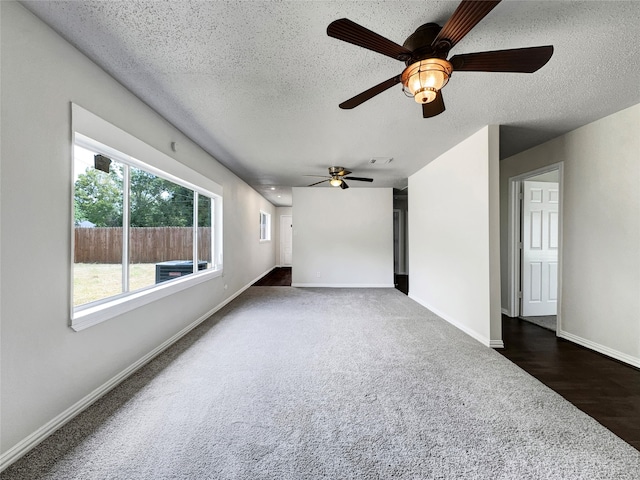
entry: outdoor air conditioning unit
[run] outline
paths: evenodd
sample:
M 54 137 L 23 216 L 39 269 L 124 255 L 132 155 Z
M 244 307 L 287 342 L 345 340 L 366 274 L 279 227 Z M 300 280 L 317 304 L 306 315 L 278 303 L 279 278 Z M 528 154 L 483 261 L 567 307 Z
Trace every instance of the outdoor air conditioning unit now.
M 193 261 L 177 260 L 172 260 L 159 263 L 156 264 L 156 278 L 155 282 L 156 284 L 188 275 L 193 273 Z M 198 271 L 207 269 L 207 261 L 198 261 Z

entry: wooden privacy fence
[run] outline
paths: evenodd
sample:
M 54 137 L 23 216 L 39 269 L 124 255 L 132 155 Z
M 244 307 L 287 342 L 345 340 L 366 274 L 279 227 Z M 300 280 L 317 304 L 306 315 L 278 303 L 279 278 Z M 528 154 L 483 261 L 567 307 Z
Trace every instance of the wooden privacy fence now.
M 193 227 L 131 227 L 130 231 L 129 250 L 129 263 L 155 263 L 172 260 L 193 260 Z M 75 227 L 75 246 L 74 259 L 75 263 L 94 263 L 117 264 L 122 263 L 122 227 L 107 227 L 81 228 Z M 211 227 L 198 227 L 198 259 L 211 261 Z

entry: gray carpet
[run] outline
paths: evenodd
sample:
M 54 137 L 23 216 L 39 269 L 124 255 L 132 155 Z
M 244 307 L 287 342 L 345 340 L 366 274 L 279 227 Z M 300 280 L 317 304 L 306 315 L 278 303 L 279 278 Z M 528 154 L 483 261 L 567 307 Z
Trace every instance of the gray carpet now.
M 538 479 L 639 479 L 640 453 L 499 354 L 476 342 L 394 289 L 300 289 L 288 287 L 253 287 L 5 471 L 2 479 L 129 479 Z
M 554 315 L 549 315 L 545 316 L 523 317 L 525 316 L 518 317 L 521 319 L 539 326 L 546 329 L 556 332 L 557 328 L 557 317 Z

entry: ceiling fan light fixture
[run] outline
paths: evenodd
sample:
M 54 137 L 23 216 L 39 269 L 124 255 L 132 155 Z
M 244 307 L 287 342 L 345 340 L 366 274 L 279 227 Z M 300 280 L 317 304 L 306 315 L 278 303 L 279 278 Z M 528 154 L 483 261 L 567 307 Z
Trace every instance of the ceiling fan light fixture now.
M 428 58 L 414 63 L 408 66 L 403 72 L 401 78 L 403 86 L 403 90 L 407 96 L 412 96 L 416 102 L 421 104 L 432 102 L 437 97 L 437 92 L 446 85 L 453 70 L 451 63 L 446 60 L 438 58 Z
M 330 185 L 334 187 L 338 187 L 342 184 L 342 180 L 338 177 L 336 176 L 330 180 Z

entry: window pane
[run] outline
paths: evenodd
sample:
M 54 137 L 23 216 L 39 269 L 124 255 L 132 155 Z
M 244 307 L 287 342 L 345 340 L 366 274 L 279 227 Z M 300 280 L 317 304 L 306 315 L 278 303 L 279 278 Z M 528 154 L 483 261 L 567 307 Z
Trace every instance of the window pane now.
M 213 213 L 212 204 L 212 199 L 199 193 L 198 198 L 198 270 L 211 268 L 213 263 L 212 258 L 213 246 L 212 217 Z
M 124 165 L 104 157 L 95 159 L 97 153 L 75 145 L 74 150 L 74 233 L 75 239 L 73 304 L 77 306 L 96 301 L 122 293 L 122 257 L 123 179 Z M 102 161 L 102 165 L 97 164 Z
M 264 212 L 260 212 L 260 240 L 270 240 L 270 215 Z
M 193 221 L 194 195 L 193 191 L 138 168 L 131 166 L 130 195 L 130 231 L 129 254 L 130 263 L 129 280 L 129 292 L 185 276 L 193 272 Z

